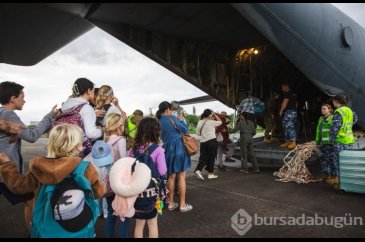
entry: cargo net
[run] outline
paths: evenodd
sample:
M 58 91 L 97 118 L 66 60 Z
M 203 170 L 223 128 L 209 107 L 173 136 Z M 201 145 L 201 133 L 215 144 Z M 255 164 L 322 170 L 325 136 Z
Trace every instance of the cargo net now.
M 317 148 L 315 143 L 313 140 L 312 142 L 308 142 L 301 145 L 297 145 L 297 147 L 289 152 L 283 160 L 284 162 L 283 168 L 282 166 L 279 171 L 272 174 L 279 178 L 274 181 L 288 182 L 305 183 L 316 182 L 320 182 L 320 179 L 317 179 L 310 173 L 305 164 L 305 161 L 311 157 L 311 156 L 317 152 Z

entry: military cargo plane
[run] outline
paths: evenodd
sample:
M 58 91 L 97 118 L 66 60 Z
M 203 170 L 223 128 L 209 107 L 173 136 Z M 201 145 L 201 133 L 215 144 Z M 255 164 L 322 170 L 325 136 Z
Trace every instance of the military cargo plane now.
M 365 100 L 365 70 L 362 65 L 365 61 L 365 29 L 334 6 L 326 3 L 145 3 L 49 3 L 26 4 L 1 3 L 0 8 L 0 63 L 28 66 L 36 64 L 79 36 L 96 26 L 160 64 L 208 94 L 208 99 L 215 99 L 233 108 L 240 102 L 244 94 L 248 92 L 263 100 L 280 88 L 281 83 L 289 82 L 298 96 L 300 113 L 298 130 L 302 130 L 302 136 L 313 136 L 316 123 L 320 114 L 320 104 L 339 92 L 349 96 L 349 105 L 359 116 L 358 126 L 365 129 L 365 109 L 361 107 Z M 195 101 L 202 101 L 207 98 L 201 98 Z

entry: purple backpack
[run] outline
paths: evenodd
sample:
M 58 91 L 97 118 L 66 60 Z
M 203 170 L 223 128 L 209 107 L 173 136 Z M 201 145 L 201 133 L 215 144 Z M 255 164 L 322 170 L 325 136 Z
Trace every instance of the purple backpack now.
M 77 106 L 72 109 L 65 112 L 61 111 L 60 110 L 60 114 L 56 117 L 54 122 L 52 123 L 52 127 L 62 123 L 66 123 L 73 124 L 80 127 L 83 131 L 84 132 L 83 151 L 79 155 L 83 158 L 90 153 L 92 148 L 93 144 L 92 140 L 86 137 L 85 132 L 84 125 L 81 119 L 80 111 L 85 104 L 80 104 L 82 105 Z

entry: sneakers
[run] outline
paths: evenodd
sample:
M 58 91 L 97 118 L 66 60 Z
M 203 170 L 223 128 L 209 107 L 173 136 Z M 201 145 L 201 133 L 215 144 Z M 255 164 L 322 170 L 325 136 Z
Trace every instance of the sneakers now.
M 177 202 L 176 204 L 175 202 L 171 207 L 169 203 L 168 210 L 171 211 L 175 210 L 178 206 Z
M 201 171 L 197 170 L 196 169 L 195 173 L 198 178 L 202 180 L 204 180 L 204 178 L 201 173 Z
M 253 172 L 256 173 L 260 173 L 260 171 L 261 170 L 257 169 Z
M 186 204 L 185 207 L 180 207 L 180 212 L 187 212 L 192 210 L 193 209 L 192 205 Z
M 213 179 L 218 178 L 218 176 L 214 174 L 208 174 L 208 178 L 207 176 L 208 179 Z

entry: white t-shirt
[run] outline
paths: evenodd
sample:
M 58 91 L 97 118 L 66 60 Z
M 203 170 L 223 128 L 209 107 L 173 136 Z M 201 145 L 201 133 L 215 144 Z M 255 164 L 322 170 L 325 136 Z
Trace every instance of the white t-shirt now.
M 198 122 L 196 132 L 197 135 L 201 136 L 200 142 L 202 143 L 208 141 L 212 139 L 216 139 L 216 133 L 215 129 L 216 127 L 221 125 L 222 123 L 221 121 L 217 121 L 209 119 L 203 119 Z M 202 127 L 205 122 L 205 124 L 202 130 Z

